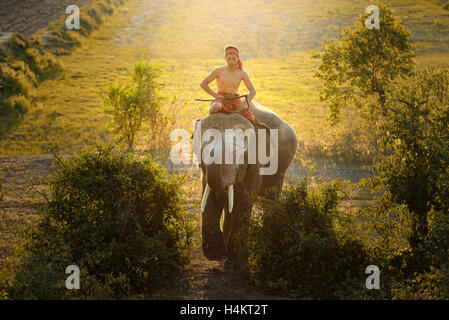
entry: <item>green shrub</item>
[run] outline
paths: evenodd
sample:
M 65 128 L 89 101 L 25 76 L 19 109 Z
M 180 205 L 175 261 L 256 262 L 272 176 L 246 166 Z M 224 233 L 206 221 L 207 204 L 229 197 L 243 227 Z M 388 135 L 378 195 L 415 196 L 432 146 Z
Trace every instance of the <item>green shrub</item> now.
M 29 110 L 29 109 L 31 105 L 30 101 L 23 95 L 19 94 L 14 96 L 9 97 L 4 101 L 4 105 L 6 106 L 8 110 L 22 114 Z
M 8 291 L 10 297 L 14 299 L 107 298 L 125 298 L 133 294 L 150 293 L 159 288 L 178 274 L 183 266 L 188 263 L 192 241 L 192 226 L 181 206 L 178 191 L 180 179 L 170 175 L 149 157 L 139 161 L 131 154 L 126 154 L 98 147 L 96 152 L 82 152 L 70 159 L 57 161 L 58 168 L 48 180 L 51 192 L 51 197 L 38 224 L 27 231 L 25 244 L 21 252 L 22 262 Z M 65 285 L 65 270 L 68 265 L 77 265 L 80 269 L 80 290 L 66 290 Z
M 255 217 L 249 234 L 250 254 L 250 274 L 253 281 L 258 285 L 270 291 L 295 296 L 321 298 L 341 298 L 348 295 L 353 297 L 363 293 L 365 285 L 365 269 L 369 264 L 368 255 L 361 242 L 349 228 L 350 224 L 337 210 L 340 199 L 341 186 L 338 182 L 322 185 L 316 190 L 310 191 L 307 186 L 307 181 L 305 178 L 301 183 L 284 191 L 278 201 L 265 200 L 262 211 Z
M 375 204 L 369 207 L 360 209 L 357 216 L 363 217 L 363 221 L 361 221 L 360 230 L 368 244 L 369 241 L 371 248 L 376 248 L 378 257 L 384 261 L 405 248 L 409 248 L 408 239 L 411 233 L 412 223 L 410 212 L 405 204 L 399 205 L 393 201 L 391 193 L 387 191 L 375 199 Z
M 379 268 L 382 275 L 382 283 L 380 295 L 384 298 L 391 299 L 449 299 L 449 271 L 448 267 L 449 255 L 449 215 L 442 211 L 430 210 L 428 216 L 428 233 L 413 249 L 408 242 L 413 230 L 413 217 L 405 204 L 399 205 L 394 202 L 391 194 L 387 191 L 377 199 L 375 206 L 361 210 L 366 222 L 359 228 L 369 235 L 369 247 L 373 261 Z
M 23 63 L 18 63 L 14 66 L 18 67 L 18 71 L 6 65 L 0 66 L 2 76 L 0 80 L 0 115 L 11 114 L 17 114 L 19 115 L 25 113 L 30 107 L 29 95 L 33 89 L 33 85 L 30 81 L 34 80 L 34 74 L 30 72 L 26 65 Z
M 117 135 L 119 139 L 124 141 L 129 149 L 133 148 L 136 134 L 142 127 L 143 123 L 150 123 L 150 134 L 154 140 L 159 140 L 158 137 L 161 131 L 157 123 L 166 121 L 161 111 L 162 96 L 160 94 L 160 89 L 165 85 L 159 79 L 161 75 L 161 67 L 146 60 L 142 54 L 140 58 L 136 63 L 132 71 L 128 70 L 128 76 L 126 81 L 111 83 L 106 89 L 102 91 L 105 106 L 107 107 L 105 111 L 112 116 L 109 124 L 112 128 L 113 133 Z
M 15 61 L 11 63 L 10 67 L 16 71 L 18 73 L 25 75 L 29 83 L 34 86 L 38 83 L 38 77 L 30 68 L 24 61 L 19 60 L 15 60 Z
M 2 66 L 2 67 L 2 77 L 0 80 L 0 84 L 3 92 L 1 93 L 2 97 L 6 98 L 13 95 L 21 94 L 28 97 L 33 87 L 33 85 L 29 80 L 25 73 L 20 70 L 16 70 L 6 65 Z
M 18 61 L 23 61 L 34 74 L 37 79 L 42 80 L 56 74 L 62 70 L 61 66 L 54 58 L 54 57 L 43 49 L 43 43 L 35 37 L 29 37 L 29 38 L 19 34 L 14 34 L 4 45 L 5 47 L 3 51 L 4 60 L 13 65 Z
M 50 55 L 44 52 L 41 43 L 34 39 L 25 37 L 19 34 L 15 34 L 5 43 L 0 48 L 0 88 L 0 113 L 5 114 L 18 111 L 21 114 L 27 111 L 31 105 L 30 100 L 31 93 L 38 82 L 58 74 L 62 70 L 62 66 Z
M 426 269 L 421 268 L 420 272 L 417 272 L 401 281 L 396 281 L 396 285 L 392 289 L 393 298 L 398 299 L 449 299 L 449 215 L 440 211 L 431 210 L 429 214 L 429 232 L 419 247 L 419 262 L 426 261 Z

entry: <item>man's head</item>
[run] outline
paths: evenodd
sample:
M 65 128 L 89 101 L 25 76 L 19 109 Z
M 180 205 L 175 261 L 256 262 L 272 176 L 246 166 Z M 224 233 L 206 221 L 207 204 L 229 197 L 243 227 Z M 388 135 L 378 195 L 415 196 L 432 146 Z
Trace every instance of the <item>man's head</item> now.
M 225 49 L 225 60 L 227 61 L 228 65 L 233 65 L 240 69 L 242 69 L 242 62 L 239 56 L 239 49 L 235 46 L 227 46 Z

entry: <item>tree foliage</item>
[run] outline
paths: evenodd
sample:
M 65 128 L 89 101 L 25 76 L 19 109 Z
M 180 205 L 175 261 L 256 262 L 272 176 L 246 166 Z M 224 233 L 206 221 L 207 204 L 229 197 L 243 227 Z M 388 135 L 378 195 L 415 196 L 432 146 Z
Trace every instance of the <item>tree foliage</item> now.
M 328 104 L 331 113 L 329 118 L 334 125 L 341 119 L 341 109 L 352 107 L 358 110 L 365 119 L 374 118 L 385 111 L 390 86 L 395 83 L 397 79 L 411 74 L 413 70 L 414 47 L 410 42 L 411 33 L 404 27 L 401 20 L 394 16 L 389 6 L 378 3 L 380 11 L 380 29 L 367 29 L 365 24 L 368 14 L 361 15 L 353 27 L 343 30 L 342 39 L 327 42 L 323 44 L 323 51 L 313 56 L 322 60 L 315 77 L 323 81 L 324 89 L 319 97 Z
M 107 107 L 106 112 L 112 116 L 111 124 L 114 133 L 118 135 L 119 139 L 125 141 L 129 149 L 133 148 L 136 134 L 142 127 L 143 123 L 147 121 L 153 124 L 153 130 L 152 135 L 156 133 L 154 129 L 157 128 L 156 124 L 164 119 L 161 110 L 161 105 L 162 97 L 159 90 L 165 85 L 157 80 L 161 75 L 160 67 L 145 60 L 143 54 L 133 68 L 132 72 L 128 71 L 128 78 L 124 81 L 111 83 L 104 93 L 104 102 Z
M 378 175 L 375 179 L 378 186 L 385 186 L 391 192 L 394 202 L 406 204 L 414 216 L 413 233 L 410 244 L 415 245 L 417 241 L 427 234 L 427 215 L 432 206 L 437 210 L 449 214 L 449 129 L 448 125 L 449 119 L 449 70 L 438 70 L 430 68 L 416 73 L 411 80 L 397 86 L 391 91 L 391 98 L 388 103 L 388 114 L 379 127 L 381 135 L 381 147 L 383 151 L 392 151 L 385 153 L 377 164 L 376 171 Z
M 415 71 L 413 60 L 414 48 L 410 41 L 410 32 L 405 29 L 399 19 L 393 16 L 389 6 L 378 4 L 380 11 L 380 29 L 365 29 L 366 15 L 362 15 L 354 28 L 344 30 L 342 40 L 329 42 L 324 45 L 324 52 L 316 55 L 322 61 L 316 76 L 323 81 L 324 87 L 321 97 L 330 107 L 330 120 L 335 124 L 340 120 L 342 109 L 353 110 L 360 120 L 369 124 L 363 134 L 375 141 L 378 156 L 374 169 L 375 176 L 361 183 L 383 192 L 374 206 L 361 211 L 368 222 L 367 232 L 377 237 L 370 245 L 375 262 L 381 267 L 388 297 L 399 298 L 448 297 L 449 275 L 447 264 L 449 244 L 447 237 L 449 230 L 449 125 L 449 70 L 431 68 Z

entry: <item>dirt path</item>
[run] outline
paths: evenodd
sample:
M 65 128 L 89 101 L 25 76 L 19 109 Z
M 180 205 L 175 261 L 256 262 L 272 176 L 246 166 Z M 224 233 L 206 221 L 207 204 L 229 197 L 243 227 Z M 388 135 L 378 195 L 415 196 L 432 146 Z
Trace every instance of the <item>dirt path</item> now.
M 182 275 L 172 286 L 163 291 L 167 293 L 160 293 L 153 298 L 162 299 L 183 299 L 206 300 L 230 300 L 234 299 L 241 300 L 268 300 L 289 299 L 286 297 L 270 295 L 251 285 L 247 279 L 240 275 L 225 269 L 223 262 L 208 261 L 197 247 L 193 253 L 192 260 L 190 264 L 186 266 Z
M 82 6 L 91 0 L 7 0 L 1 2 L 0 9 L 0 33 L 5 32 L 18 32 L 26 35 L 30 35 L 34 33 L 38 30 L 47 26 L 49 22 L 65 15 L 66 6 L 73 5 Z
M 0 203 L 0 256 L 10 254 L 12 249 L 10 245 L 13 231 L 23 225 L 27 225 L 33 223 L 38 216 L 38 209 L 45 201 L 40 195 L 29 186 L 29 183 L 43 178 L 49 174 L 53 159 L 52 155 L 38 155 L 36 156 L 0 156 L 0 169 L 1 191 L 4 195 L 3 199 Z M 40 191 L 45 191 L 43 186 L 36 185 L 35 188 Z

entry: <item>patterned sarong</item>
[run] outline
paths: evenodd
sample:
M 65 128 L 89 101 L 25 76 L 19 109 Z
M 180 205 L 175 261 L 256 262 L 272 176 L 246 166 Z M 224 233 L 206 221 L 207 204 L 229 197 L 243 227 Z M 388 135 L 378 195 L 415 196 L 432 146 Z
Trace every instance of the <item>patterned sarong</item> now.
M 220 102 L 222 105 L 223 112 L 224 111 L 228 113 L 237 112 L 248 119 L 250 121 L 254 124 L 255 123 L 255 119 L 252 113 L 249 108 L 249 107 L 242 111 L 237 111 L 237 107 L 243 102 L 241 98 L 231 99 L 224 99 L 218 98 L 213 101 L 216 102 Z M 236 93 L 227 93 L 219 91 L 216 93 L 225 97 L 235 97 L 240 95 Z

